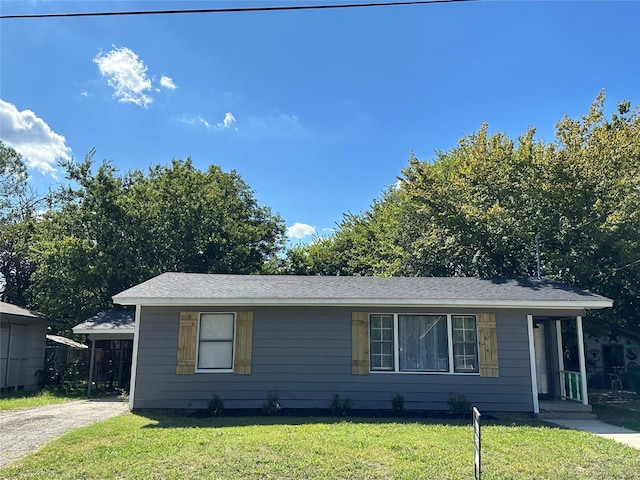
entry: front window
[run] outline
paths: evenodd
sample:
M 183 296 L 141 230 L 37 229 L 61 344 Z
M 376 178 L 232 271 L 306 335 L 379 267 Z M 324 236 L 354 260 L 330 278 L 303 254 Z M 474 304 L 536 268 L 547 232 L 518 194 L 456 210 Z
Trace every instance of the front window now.
M 475 315 L 427 315 L 405 314 L 372 314 L 370 318 L 370 367 L 372 371 L 418 372 L 470 373 L 478 373 L 477 327 Z
M 197 369 L 206 370 L 231 370 L 233 365 L 234 321 L 234 314 L 230 313 L 223 313 L 221 314 L 203 314 L 200 316 L 199 329 L 199 338 L 197 360 Z

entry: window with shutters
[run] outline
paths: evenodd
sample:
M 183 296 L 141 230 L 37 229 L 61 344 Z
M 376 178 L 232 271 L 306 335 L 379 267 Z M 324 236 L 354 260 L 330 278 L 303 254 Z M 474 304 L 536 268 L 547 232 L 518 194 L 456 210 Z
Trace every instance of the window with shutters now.
M 479 373 L 476 315 L 392 314 L 371 314 L 369 318 L 370 354 L 370 371 L 456 373 Z
M 196 371 L 233 371 L 234 337 L 234 331 L 235 317 L 233 313 L 205 313 L 200 315 L 198 333 L 198 341 Z

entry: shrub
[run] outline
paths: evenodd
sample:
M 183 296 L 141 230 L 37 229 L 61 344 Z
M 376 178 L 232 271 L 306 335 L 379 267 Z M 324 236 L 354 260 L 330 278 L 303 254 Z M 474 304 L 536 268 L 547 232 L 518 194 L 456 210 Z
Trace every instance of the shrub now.
M 392 410 L 396 413 L 403 413 L 404 411 L 404 398 L 401 394 L 397 394 L 392 397 Z
M 472 409 L 472 405 L 465 395 L 461 394 L 450 394 L 447 403 L 449 407 L 449 412 L 456 416 L 465 416 L 469 415 Z
M 208 404 L 208 411 L 211 416 L 222 416 L 224 411 L 224 403 L 221 397 L 216 394 L 214 394 Z
M 267 394 L 266 400 L 264 404 L 262 409 L 265 414 L 272 415 L 276 415 L 281 410 L 281 406 L 279 402 L 280 397 L 278 391 L 268 391 Z
M 330 411 L 335 415 L 341 415 L 343 416 L 347 414 L 351 408 L 351 400 L 348 398 L 341 399 L 339 394 L 335 393 L 333 396 L 332 401 L 330 405 Z

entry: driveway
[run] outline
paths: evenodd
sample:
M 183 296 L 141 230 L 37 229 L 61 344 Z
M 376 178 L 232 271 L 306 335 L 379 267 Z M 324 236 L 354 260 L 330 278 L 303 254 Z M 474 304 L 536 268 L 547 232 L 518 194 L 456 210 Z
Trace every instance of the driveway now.
M 112 397 L 93 400 L 81 400 L 58 404 L 19 410 L 11 410 L 0 413 L 0 466 L 4 466 L 39 449 L 48 441 L 61 435 L 69 430 L 84 426 L 110 418 L 128 411 L 128 405 L 120 399 Z

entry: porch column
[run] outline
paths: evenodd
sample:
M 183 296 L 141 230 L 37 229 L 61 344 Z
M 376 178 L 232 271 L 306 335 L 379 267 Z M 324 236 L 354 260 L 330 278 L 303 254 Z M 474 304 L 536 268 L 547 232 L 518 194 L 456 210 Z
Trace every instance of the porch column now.
M 559 379 L 561 395 L 561 399 L 566 399 L 566 390 L 564 378 L 564 357 L 562 337 L 562 327 L 561 320 L 555 320 L 556 330 L 556 340 L 558 360 L 558 367 L 560 372 Z
M 527 315 L 528 340 L 529 346 L 530 365 L 533 405 L 535 414 L 539 414 L 539 405 L 538 394 L 537 377 L 536 364 L 534 340 L 534 335 L 533 331 L 534 321 L 532 315 Z
M 95 355 L 95 339 L 91 339 L 91 347 L 90 364 L 89 369 L 88 386 L 87 397 L 89 398 L 91 397 L 92 389 L 92 384 L 94 367 Z
M 587 378 L 586 373 L 586 361 L 584 347 L 583 329 L 582 316 L 576 316 L 576 325 L 578 346 L 579 366 L 580 366 L 581 384 L 583 397 L 582 398 L 582 403 L 588 406 Z

